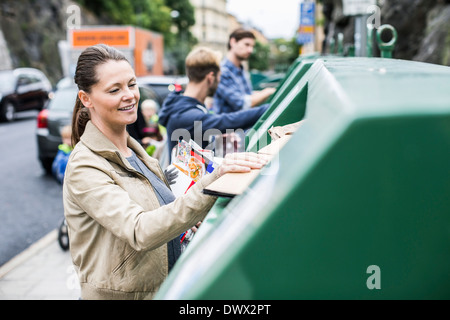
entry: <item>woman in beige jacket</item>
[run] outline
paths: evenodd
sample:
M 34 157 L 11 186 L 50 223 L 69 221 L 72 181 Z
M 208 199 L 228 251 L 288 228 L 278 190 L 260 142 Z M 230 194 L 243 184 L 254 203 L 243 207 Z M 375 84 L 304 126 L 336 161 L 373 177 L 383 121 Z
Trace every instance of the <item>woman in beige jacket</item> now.
M 70 252 L 81 283 L 81 299 L 136 299 L 151 298 L 164 280 L 180 253 L 178 236 L 204 218 L 217 199 L 202 193 L 202 189 L 226 172 L 244 172 L 262 167 L 267 161 L 255 154 L 249 153 L 237 154 L 225 159 L 221 166 L 198 182 L 183 196 L 175 199 L 157 160 L 150 158 L 140 144 L 128 135 L 126 126 L 136 121 L 138 103 L 140 98 L 135 75 L 131 65 L 119 51 L 104 45 L 98 45 L 86 49 L 79 58 L 75 76 L 79 91 L 73 115 L 72 138 L 75 146 L 66 169 L 63 195 L 66 220 L 69 227 Z

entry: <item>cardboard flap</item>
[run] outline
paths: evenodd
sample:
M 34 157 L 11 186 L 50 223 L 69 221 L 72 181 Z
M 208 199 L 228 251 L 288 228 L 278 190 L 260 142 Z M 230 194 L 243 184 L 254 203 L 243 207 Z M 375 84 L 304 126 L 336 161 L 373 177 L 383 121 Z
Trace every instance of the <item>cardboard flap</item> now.
M 229 173 L 224 175 L 208 186 L 202 191 L 206 194 L 224 197 L 233 197 L 241 194 L 247 189 L 260 173 L 261 170 L 252 170 L 251 172 L 245 173 Z M 286 135 L 274 141 L 270 144 L 260 150 L 258 153 L 267 155 L 271 158 L 279 153 L 279 152 L 289 140 L 291 137 L 290 135 Z
M 280 151 L 289 140 L 292 136 L 290 135 L 285 135 L 274 141 L 270 144 L 262 148 L 258 151 L 258 154 L 263 154 L 271 156 L 273 156 L 279 153 Z
M 215 181 L 205 188 L 203 192 L 207 194 L 218 196 L 231 197 L 241 194 L 245 191 L 256 178 L 259 174 L 261 170 L 253 170 L 247 173 L 229 173 L 224 175 Z
M 301 121 L 283 126 L 271 127 L 268 131 L 269 134 L 273 140 L 279 139 L 280 138 L 286 135 L 291 135 L 297 131 L 299 127 L 303 124 L 305 120 L 301 120 Z
M 202 191 L 206 194 L 225 197 L 233 197 L 242 194 L 256 178 L 259 175 L 261 170 L 253 170 L 248 173 L 229 173 L 224 175 L 208 186 Z M 292 137 L 291 133 L 295 132 L 301 124 L 300 122 L 284 127 L 285 130 L 281 136 L 272 140 L 272 143 L 262 148 L 258 152 L 258 154 L 264 154 L 272 158 L 280 152 L 280 151 L 290 139 Z

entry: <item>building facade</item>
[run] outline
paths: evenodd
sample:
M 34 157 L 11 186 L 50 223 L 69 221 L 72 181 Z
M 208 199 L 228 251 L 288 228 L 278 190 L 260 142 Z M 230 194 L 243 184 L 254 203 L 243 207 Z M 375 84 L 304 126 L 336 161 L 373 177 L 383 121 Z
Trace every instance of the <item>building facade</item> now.
M 195 14 L 196 24 L 191 29 L 191 31 L 198 40 L 198 46 L 206 46 L 214 50 L 221 51 L 224 55 L 226 52 L 230 26 L 229 15 L 226 8 L 227 0 L 189 0 L 195 9 Z

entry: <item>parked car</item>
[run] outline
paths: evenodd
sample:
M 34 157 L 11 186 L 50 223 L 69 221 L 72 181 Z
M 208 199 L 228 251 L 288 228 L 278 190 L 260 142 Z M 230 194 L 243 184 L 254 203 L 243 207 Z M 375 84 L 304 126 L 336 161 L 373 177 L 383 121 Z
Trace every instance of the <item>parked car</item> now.
M 139 86 L 143 86 L 152 88 L 158 95 L 159 99 L 159 104 L 162 105 L 164 100 L 170 92 L 183 90 L 188 82 L 188 78 L 184 76 L 145 76 L 138 78 L 138 82 Z
M 14 121 L 17 112 L 32 110 L 42 110 L 52 90 L 51 83 L 42 71 L 32 68 L 17 68 L 19 69 L 12 70 L 0 71 L 0 121 Z
M 75 105 L 78 89 L 71 79 L 65 78 L 60 81 L 57 85 L 53 96 L 48 102 L 44 109 L 40 112 L 37 118 L 37 129 L 36 133 L 37 137 L 38 158 L 42 166 L 47 174 L 51 174 L 51 169 L 53 161 L 58 151 L 58 146 L 62 143 L 61 134 L 61 129 L 70 124 L 71 126 L 73 109 Z M 139 107 L 145 99 L 152 99 L 156 101 L 159 109 L 160 106 L 158 102 L 159 97 L 153 89 L 145 87 L 139 87 L 141 96 Z

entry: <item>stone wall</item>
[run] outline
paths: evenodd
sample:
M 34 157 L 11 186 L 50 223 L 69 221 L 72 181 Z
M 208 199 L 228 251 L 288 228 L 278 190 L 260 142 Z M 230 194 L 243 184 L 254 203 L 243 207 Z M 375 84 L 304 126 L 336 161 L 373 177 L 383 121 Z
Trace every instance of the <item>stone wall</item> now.
M 9 51 L 2 31 L 0 29 L 0 71 L 3 70 L 7 70 L 12 68 L 12 62 L 11 60 Z
M 393 54 L 394 58 L 420 61 L 450 66 L 450 0 L 378 0 L 377 3 L 381 10 L 381 24 L 389 24 L 396 28 L 398 35 L 398 40 Z M 323 0 L 324 6 L 325 25 L 328 39 L 331 37 L 337 38 L 338 33 L 344 34 L 344 42 L 346 46 L 354 44 L 354 18 L 343 16 L 342 4 L 342 0 Z M 379 56 L 379 52 L 375 47 L 374 54 Z M 329 46 L 327 46 L 325 52 L 329 53 Z
M 7 50 L 1 50 L 0 54 L 6 55 L 8 51 L 12 68 L 25 67 L 33 67 L 42 70 L 49 78 L 54 85 L 62 76 L 62 69 L 58 46 L 58 42 L 67 38 L 67 21 L 70 17 L 67 13 L 67 7 L 76 3 L 69 0 L 2 0 L 0 3 L 0 29 L 3 33 L 5 42 L 7 46 Z M 82 8 L 81 21 L 83 25 L 90 25 L 102 23 L 93 15 Z

